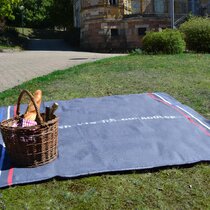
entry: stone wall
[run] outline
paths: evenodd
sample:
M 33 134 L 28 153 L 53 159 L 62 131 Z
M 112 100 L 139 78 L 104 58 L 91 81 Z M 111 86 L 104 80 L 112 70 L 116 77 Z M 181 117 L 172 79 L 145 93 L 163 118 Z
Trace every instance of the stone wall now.
M 146 32 L 149 31 L 157 31 L 163 28 L 166 28 L 170 26 L 170 21 L 168 18 L 148 17 L 141 18 L 137 18 L 133 17 L 135 18 L 129 18 L 124 20 L 124 25 L 126 36 L 126 38 L 127 48 L 130 49 L 140 48 L 142 45 L 142 39 Z
M 81 10 L 80 14 L 81 20 L 81 32 L 80 36 L 81 43 L 81 47 L 87 50 L 92 50 L 96 51 L 105 50 L 116 50 L 133 49 L 141 47 L 141 42 L 142 38 L 146 31 L 154 30 L 158 30 L 160 28 L 167 28 L 170 24 L 170 20 L 165 16 L 141 16 L 142 11 L 146 14 L 150 12 L 154 7 L 154 0 L 118 0 L 118 5 L 110 5 L 110 0 L 81 0 Z
M 84 49 L 99 50 L 116 50 L 133 49 L 141 47 L 141 41 L 144 35 L 143 33 L 145 29 L 145 31 L 156 30 L 156 31 L 160 28 L 165 28 L 169 26 L 170 22 L 167 18 L 163 19 L 151 18 L 129 18 L 116 21 L 99 20 L 91 21 L 85 24 L 84 28 L 81 31 L 81 45 Z M 140 33 L 142 30 L 142 34 Z

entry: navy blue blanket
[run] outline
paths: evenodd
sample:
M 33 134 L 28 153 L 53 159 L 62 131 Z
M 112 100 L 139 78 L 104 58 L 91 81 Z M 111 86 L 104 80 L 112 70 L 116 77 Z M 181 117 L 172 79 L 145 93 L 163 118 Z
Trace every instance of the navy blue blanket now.
M 164 93 L 152 93 L 150 94 L 140 94 L 104 97 L 100 98 L 94 98 L 76 99 L 68 101 L 58 101 L 59 105 L 59 110 L 55 113 L 60 117 L 59 126 L 59 157 L 54 161 L 46 165 L 35 168 L 13 168 L 11 164 L 2 140 L 0 136 L 0 187 L 45 180 L 56 176 L 63 177 L 77 177 L 83 175 L 130 170 L 134 170 L 194 163 L 202 161 L 210 161 L 210 122 L 189 107 L 183 105 L 170 96 Z M 0 107 L 0 120 L 6 119 L 12 117 L 14 112 L 15 106 Z M 54 102 L 47 102 L 42 104 L 42 110 Z M 23 105 L 21 109 L 24 113 L 26 106 Z

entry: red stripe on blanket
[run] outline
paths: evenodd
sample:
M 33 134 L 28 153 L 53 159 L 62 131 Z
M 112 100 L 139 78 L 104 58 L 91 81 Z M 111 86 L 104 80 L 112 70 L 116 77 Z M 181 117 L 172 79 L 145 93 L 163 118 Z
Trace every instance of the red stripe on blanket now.
M 13 167 L 9 169 L 7 182 L 10 187 L 13 183 L 13 178 L 14 168 Z
M 9 169 L 7 182 L 10 187 L 13 183 L 13 180 L 14 168 L 12 165 L 10 169 Z M 14 105 L 14 112 L 13 117 L 17 116 L 16 115 L 17 105 Z
M 171 104 L 170 104 L 159 98 L 153 94 L 151 93 L 146 94 L 149 96 L 153 99 L 163 103 L 168 106 L 171 107 L 181 114 L 191 123 L 198 127 L 205 135 L 210 136 L 210 133 L 202 126 L 198 123 L 196 122 L 189 116 L 181 110 L 180 109 L 176 107 Z

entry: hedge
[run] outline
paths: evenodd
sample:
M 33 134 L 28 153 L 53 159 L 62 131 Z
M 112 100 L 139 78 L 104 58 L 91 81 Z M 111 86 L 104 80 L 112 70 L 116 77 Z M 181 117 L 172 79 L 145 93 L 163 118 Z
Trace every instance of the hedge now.
M 181 25 L 179 30 L 185 34 L 185 39 L 187 46 L 188 49 L 193 51 L 200 52 L 210 52 L 210 19 L 207 18 L 195 17 L 189 20 Z
M 183 35 L 177 30 L 170 29 L 166 29 L 160 32 L 149 32 L 144 36 L 142 44 L 143 44 L 143 51 L 150 54 L 177 54 L 182 53 L 185 49 L 186 44 L 183 38 Z

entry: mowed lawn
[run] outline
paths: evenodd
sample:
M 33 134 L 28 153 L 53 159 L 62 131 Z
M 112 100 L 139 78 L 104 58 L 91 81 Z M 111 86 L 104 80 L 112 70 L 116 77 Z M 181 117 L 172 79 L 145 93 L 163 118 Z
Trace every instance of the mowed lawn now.
M 100 210 L 107 209 L 210 209 L 210 163 L 200 163 L 194 165 L 140 171 L 132 171 L 124 173 L 107 174 L 64 180 L 60 180 L 54 179 L 47 182 L 22 186 L 18 186 L 0 190 L 0 208 L 7 209 L 92 209 Z M 90 97 L 96 97 L 120 94 L 128 94 L 148 92 L 166 92 L 185 104 L 191 107 L 206 117 L 210 119 L 210 54 L 182 54 L 180 55 L 160 55 L 156 56 L 144 55 L 127 56 L 108 59 L 78 66 L 62 71 L 58 71 L 49 75 L 32 80 L 12 89 L 0 93 L 0 105 L 8 105 L 16 103 L 16 101 L 21 89 L 27 89 L 31 91 L 38 89 L 43 89 L 43 101 L 54 100 L 67 100 L 75 98 Z

